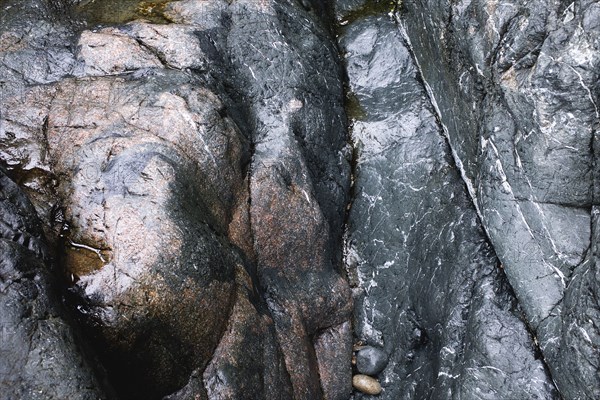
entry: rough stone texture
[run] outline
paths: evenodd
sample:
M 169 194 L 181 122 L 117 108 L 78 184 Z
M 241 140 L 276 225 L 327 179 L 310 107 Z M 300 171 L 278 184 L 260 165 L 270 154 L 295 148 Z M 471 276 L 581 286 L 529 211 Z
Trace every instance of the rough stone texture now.
M 110 1 L 97 1 L 94 5 L 56 8 L 51 3 L 31 1 L 28 6 L 41 8 L 38 13 L 5 1 L 1 5 L 12 11 L 2 26 L 9 45 L 2 49 L 2 68 L 14 77 L 14 89 L 2 91 L 0 142 L 3 161 L 30 191 L 55 240 L 60 232 L 66 244 L 62 261 L 72 278 L 72 298 L 95 346 L 103 349 L 103 361 L 120 396 L 126 398 L 304 398 L 346 399 L 351 391 L 351 302 L 349 287 L 341 275 L 341 237 L 349 185 L 349 151 L 346 135 L 341 68 L 329 33 L 316 15 L 321 8 L 282 1 L 255 2 L 183 1 L 161 5 L 158 13 L 172 24 L 159 25 L 133 19 L 143 14 L 137 5 L 120 4 L 111 21 Z M 44 67 L 55 74 L 29 73 L 27 63 L 14 63 L 45 43 L 60 50 L 60 63 L 44 53 Z M 84 16 L 113 26 L 93 28 L 76 19 Z M 17 32 L 28 23 L 34 40 Z
M 185 384 L 192 370 L 207 364 L 221 337 L 234 302 L 236 266 L 244 262 L 224 237 L 237 190 L 242 189 L 243 177 L 239 169 L 241 143 L 233 126 L 219 115 L 220 104 L 211 92 L 201 89 L 183 74 L 164 72 L 134 80 L 109 78 L 62 82 L 56 89 L 48 119 L 47 137 L 59 183 L 58 192 L 65 204 L 65 219 L 70 222 L 65 266 L 74 276 L 83 301 L 81 308 L 98 327 L 113 377 L 127 399 L 168 394 Z
M 78 342 L 71 328 L 67 323 L 54 279 L 48 266 L 48 254 L 42 235 L 40 222 L 32 205 L 20 189 L 5 175 L 4 171 L 0 171 L 0 368 L 1 399 L 82 399 L 99 399 L 106 398 L 88 362 L 84 357 Z
M 368 344 L 381 347 L 390 355 L 387 367 L 379 376 L 383 391 L 380 397 L 386 399 L 463 398 L 557 399 L 552 381 L 537 356 L 534 341 L 521 318 L 521 312 L 482 228 L 481 223 L 461 178 L 412 58 L 398 26 L 386 16 L 361 18 L 350 22 L 342 31 L 339 44 L 345 53 L 350 89 L 355 100 L 352 133 L 357 152 L 354 197 L 348 221 L 347 260 L 349 272 L 357 287 L 356 336 Z
M 348 339 L 352 337 L 352 331 L 351 322 L 349 321 L 325 330 L 316 336 L 313 340 L 316 355 L 319 366 L 319 373 L 325 399 L 346 399 L 350 396 L 351 390 L 351 382 L 349 378 L 352 374 L 351 358 L 352 356 L 352 342 Z
M 59 2 L 36 0 L 19 1 L 5 0 L 0 3 L 0 116 L 0 155 L 3 165 L 9 169 L 12 175 L 34 204 L 42 221 L 48 221 L 53 218 L 56 202 L 48 200 L 53 196 L 52 187 L 54 183 L 48 173 L 51 169 L 45 148 L 44 125 L 45 114 L 43 110 L 46 106 L 43 86 L 36 89 L 34 85 L 48 84 L 74 72 L 76 61 L 70 48 L 73 38 L 73 32 L 66 24 L 68 14 Z M 17 120 L 6 117 L 7 112 L 17 106 L 22 111 Z M 49 224 L 44 224 L 44 230 L 50 230 Z M 47 239 L 52 241 L 52 235 L 48 235 Z
M 99 350 L 119 398 L 216 399 L 327 399 L 368 398 L 351 390 L 352 326 L 357 339 L 384 350 L 388 362 L 379 374 L 384 399 L 589 399 L 600 398 L 598 235 L 597 135 L 599 115 L 600 5 L 591 1 L 560 2 L 552 0 L 466 1 L 419 0 L 397 3 L 396 23 L 386 16 L 392 6 L 385 1 L 338 0 L 334 10 L 342 24 L 337 49 L 324 2 L 307 0 L 123 1 L 0 0 L 0 161 L 33 205 L 5 178 L 0 178 L 11 195 L 0 203 L 1 286 L 2 328 L 15 327 L 15 335 L 0 337 L 2 379 L 10 388 L 0 398 L 101 398 L 98 381 L 61 310 L 56 284 L 64 271 L 45 268 L 54 252 L 70 277 L 70 297 L 91 345 Z M 341 266 L 343 249 L 356 303 L 354 324 L 350 321 L 353 303 Z M 353 125 L 354 150 L 348 143 L 344 99 Z M 353 192 L 350 196 L 350 157 L 354 156 Z M 339 51 L 345 54 L 347 77 L 340 65 Z M 345 77 L 352 93 L 343 97 Z M 51 250 L 42 250 L 44 234 Z
M 600 394 L 599 358 L 596 350 L 600 339 L 599 325 L 591 323 L 599 311 L 597 286 L 591 277 L 596 273 L 596 261 L 593 254 L 595 231 L 592 215 L 598 200 L 597 128 L 600 114 L 598 108 L 600 60 L 600 4 L 590 1 L 561 2 L 540 0 L 499 2 L 477 1 L 456 2 L 440 1 L 405 1 L 404 21 L 418 61 L 439 108 L 439 116 L 446 127 L 449 141 L 491 241 L 528 321 L 539 342 L 544 358 L 564 398 L 597 398 Z
M 279 399 L 283 400 L 292 398 L 292 388 L 274 331 L 273 322 L 256 292 L 246 271 L 238 268 L 236 272 L 237 285 L 236 302 L 229 320 L 227 330 L 218 346 L 210 363 L 203 372 L 199 370 L 194 371 L 187 385 L 176 393 L 164 398 L 169 400 L 200 399 L 208 398 L 213 399 Z
M 270 2 L 238 1 L 229 7 L 229 31 L 217 28 L 205 32 L 203 46 L 213 65 L 221 66 L 231 74 L 227 83 L 232 97 L 244 99 L 234 107 L 253 144 L 253 155 L 250 171 L 250 215 L 259 282 L 272 315 L 294 389 L 294 398 L 347 398 L 350 391 L 350 331 L 347 326 L 352 306 L 349 289 L 340 273 L 342 227 L 349 186 L 349 150 L 346 139 L 341 72 L 337 64 L 336 47 L 308 4 L 308 11 L 291 2 L 280 1 Z M 177 20 L 207 25 L 206 15 L 197 10 L 185 13 L 175 6 L 169 15 Z M 224 60 L 220 48 L 226 49 L 230 63 Z

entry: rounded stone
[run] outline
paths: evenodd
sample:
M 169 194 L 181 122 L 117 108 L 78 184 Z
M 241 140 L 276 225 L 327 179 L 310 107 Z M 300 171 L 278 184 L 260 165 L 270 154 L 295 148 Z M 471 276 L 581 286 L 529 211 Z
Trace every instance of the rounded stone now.
M 378 348 L 370 346 L 365 346 L 357 352 L 356 361 L 357 370 L 362 374 L 373 376 L 379 374 L 387 366 L 387 354 L 382 350 Z
M 353 384 L 354 388 L 366 394 L 377 395 L 381 393 L 382 389 L 380 383 L 375 379 L 369 376 L 360 374 L 353 377 Z

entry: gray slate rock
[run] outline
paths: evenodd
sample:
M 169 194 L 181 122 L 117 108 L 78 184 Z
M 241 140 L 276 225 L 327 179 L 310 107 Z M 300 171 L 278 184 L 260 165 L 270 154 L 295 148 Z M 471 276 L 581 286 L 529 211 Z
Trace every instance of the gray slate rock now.
M 594 1 L 512 1 L 499 4 L 482 1 L 455 3 L 424 0 L 405 2 L 403 20 L 415 54 L 439 111 L 438 116 L 446 128 L 451 148 L 490 239 L 529 324 L 538 340 L 543 357 L 562 395 L 569 399 L 598 398 L 600 394 L 599 356 L 591 356 L 600 342 L 600 329 L 581 314 L 595 315 L 599 312 L 597 287 L 587 280 L 596 263 L 594 252 L 596 236 L 594 217 L 598 202 L 598 161 L 597 130 L 599 118 L 600 36 L 600 6 Z
M 370 346 L 366 346 L 357 352 L 356 357 L 356 366 L 359 372 L 366 375 L 373 376 L 377 375 L 384 369 L 387 364 L 387 354 L 382 350 L 378 348 Z
M 339 0 L 333 12 L 348 25 L 338 33 L 352 93 L 346 106 L 353 126 L 355 164 L 353 196 L 350 192 L 350 148 L 345 126 L 342 70 L 324 4 L 317 1 L 175 1 L 147 8 L 149 2 L 115 1 L 5 0 L 0 1 L 0 159 L 35 205 L 35 211 L 15 185 L 0 178 L 8 195 L 0 205 L 2 325 L 13 333 L 0 337 L 0 368 L 7 398 L 103 398 L 96 376 L 62 310 L 40 227 L 56 247 L 61 227 L 69 226 L 64 264 L 73 275 L 73 296 L 82 320 L 124 398 L 191 398 L 346 399 L 351 391 L 351 297 L 340 264 L 343 249 L 355 295 L 355 335 L 390 356 L 380 373 L 383 398 L 595 399 L 599 397 L 600 279 L 597 266 L 599 173 L 597 143 L 600 65 L 600 8 L 596 2 L 534 0 L 444 2 L 423 0 L 401 2 L 400 26 L 387 19 L 388 3 Z M 347 242 L 341 242 L 346 219 Z
M 69 324 L 58 293 L 57 280 L 52 277 L 47 258 L 48 254 L 42 236 L 40 223 L 30 202 L 16 184 L 0 171 L 0 279 L 0 380 L 2 384 L 0 399 L 7 400 L 17 399 L 48 400 L 70 399 L 94 400 L 107 398 L 88 360 L 85 356 L 78 338 Z
M 355 194 L 349 216 L 346 263 L 358 292 L 355 310 L 355 336 L 368 344 L 382 348 L 389 356 L 388 366 L 378 376 L 383 387 L 381 399 L 468 398 L 513 399 L 549 399 L 558 398 L 551 378 L 538 358 L 536 346 L 492 248 L 487 240 L 479 218 L 462 180 L 408 48 L 397 25 L 386 16 L 360 18 L 341 30 L 340 45 L 345 54 L 350 88 L 355 99 L 352 134 L 356 149 Z M 370 398 L 355 392 L 354 398 Z

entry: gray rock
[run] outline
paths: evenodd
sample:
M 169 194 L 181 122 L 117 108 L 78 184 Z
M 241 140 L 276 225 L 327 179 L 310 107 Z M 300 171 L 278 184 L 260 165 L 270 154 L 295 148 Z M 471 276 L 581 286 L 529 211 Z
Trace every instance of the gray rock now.
M 84 354 L 77 336 L 69 324 L 58 293 L 57 281 L 52 277 L 47 250 L 42 235 L 40 223 L 32 205 L 20 189 L 0 171 L 0 343 L 0 380 L 2 384 L 1 399 L 57 400 L 62 399 L 107 399 L 88 358 Z
M 35 203 L 49 224 L 57 213 L 67 226 L 64 264 L 73 278 L 73 297 L 83 322 L 98 347 L 103 349 L 103 360 L 120 395 L 127 398 L 248 396 L 254 398 L 291 398 L 292 385 L 295 398 L 346 398 L 351 391 L 351 293 L 340 271 L 342 229 L 349 188 L 349 158 L 343 106 L 342 72 L 331 35 L 317 15 L 321 6 L 280 1 L 199 4 L 196 0 L 160 5 L 150 21 L 174 23 L 163 25 L 134 20 L 146 12 L 134 1 L 111 7 L 110 0 L 74 5 L 64 3 L 65 19 L 52 8 L 31 15 L 31 27 L 50 25 L 36 42 L 23 41 L 21 52 L 3 51 L 2 57 L 20 90 L 3 91 L 2 117 L 4 141 L 0 145 L 14 174 L 27 177 L 20 183 L 33 188 L 39 201 Z M 26 63 L 15 64 L 14 59 L 34 48 L 46 49 L 40 42 L 47 40 L 64 50 L 69 69 L 26 82 Z M 10 34 L 15 20 L 29 16 L 26 8 L 18 7 L 5 25 Z M 30 182 L 29 170 L 35 170 L 35 185 Z M 51 40 L 55 32 L 67 32 Z
M 424 1 L 405 2 L 404 24 L 427 83 L 438 106 L 438 116 L 446 128 L 451 148 L 489 237 L 530 326 L 539 343 L 542 356 L 564 398 L 597 398 L 600 394 L 599 358 L 588 358 L 600 339 L 600 330 L 574 310 L 581 306 L 587 315 L 598 314 L 597 289 L 587 279 L 596 262 L 593 251 L 597 234 L 593 216 L 597 205 L 598 172 L 596 136 L 598 121 L 598 79 L 600 71 L 600 8 L 596 2 L 513 1 L 501 4 L 479 1 L 461 3 Z
M 378 348 L 370 346 L 366 346 L 358 351 L 356 355 L 356 366 L 359 372 L 366 375 L 374 376 L 380 373 L 384 369 L 387 364 L 387 354 L 382 350 Z
M 294 388 L 294 398 L 311 399 L 325 397 L 331 399 L 346 399 L 351 389 L 350 349 L 352 340 L 349 329 L 342 329 L 351 316 L 352 304 L 349 287 L 340 272 L 342 230 L 350 182 L 349 151 L 344 117 L 342 75 L 336 48 L 327 30 L 314 14 L 285 1 L 265 3 L 250 0 L 233 3 L 231 26 L 227 44 L 238 89 L 246 100 L 249 132 L 255 146 L 250 176 L 250 214 L 259 281 L 264 289 Z M 325 344 L 318 337 L 336 337 Z M 326 377 L 327 383 L 319 383 L 319 377 Z
M 348 219 L 347 267 L 359 292 L 355 309 L 355 336 L 369 344 L 383 348 L 390 360 L 379 376 L 383 391 L 378 397 L 386 399 L 461 398 L 557 399 L 552 380 L 537 356 L 536 346 L 485 233 L 451 153 L 410 53 L 398 26 L 386 16 L 359 18 L 341 30 L 340 45 L 345 54 L 350 88 L 353 97 L 352 134 L 357 155 L 355 174 L 355 195 Z
M 600 286 L 597 264 L 599 175 L 597 141 L 600 89 L 600 7 L 593 1 L 518 0 L 445 2 L 422 0 L 400 2 L 341 0 L 329 5 L 315 0 L 156 1 L 0 0 L 0 162 L 20 187 L 0 176 L 0 276 L 0 302 L 3 306 L 0 368 L 5 398 L 104 398 L 101 367 L 98 371 L 59 300 L 66 291 L 50 257 L 59 249 L 61 266 L 71 275 L 69 299 L 121 398 L 347 399 L 351 391 L 351 325 L 357 338 L 384 353 L 359 356 L 359 370 L 366 373 L 365 357 L 382 382 L 380 398 L 599 399 Z M 341 22 L 336 48 L 329 11 Z M 345 55 L 347 82 L 338 53 Z M 353 149 L 345 127 L 351 124 Z M 356 296 L 352 302 L 346 274 Z M 351 91 L 344 100 L 344 82 Z

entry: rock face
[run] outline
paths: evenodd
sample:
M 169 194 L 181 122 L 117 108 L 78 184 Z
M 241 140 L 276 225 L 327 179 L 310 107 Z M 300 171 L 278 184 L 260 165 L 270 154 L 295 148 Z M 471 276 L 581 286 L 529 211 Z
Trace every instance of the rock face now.
M 136 1 L 0 0 L 0 297 L 1 398 L 66 399 L 361 399 L 376 395 L 384 399 L 591 399 L 600 397 L 598 239 L 597 133 L 599 126 L 600 5 L 587 1 L 407 1 L 396 4 L 366 1 L 226 0 Z M 354 370 L 351 364 L 353 340 L 362 342 Z M 77 318 L 73 322 L 60 300 L 63 296 Z
M 65 246 L 62 262 L 72 278 L 71 296 L 93 345 L 102 350 L 102 360 L 120 397 L 127 398 L 317 398 L 344 399 L 351 393 L 351 301 L 349 288 L 341 273 L 341 236 L 349 185 L 349 149 L 346 136 L 342 80 L 335 47 L 324 24 L 307 8 L 285 2 L 217 2 L 183 1 L 162 5 L 161 12 L 168 26 L 139 21 L 128 22 L 95 4 L 97 20 L 115 25 L 85 30 L 85 5 L 73 7 L 63 3 L 64 19 L 59 19 L 51 3 L 31 3 L 30 7 L 4 6 L 13 13 L 2 36 L 20 44 L 4 52 L 3 67 L 14 75 L 10 90 L 3 91 L 3 160 L 29 190 L 47 224 L 61 225 Z M 31 74 L 14 60 L 38 46 L 38 41 L 20 40 L 11 20 L 27 18 L 41 41 L 55 35 L 65 69 L 54 75 Z M 54 60 L 48 57 L 46 68 L 52 70 Z M 28 10 L 36 5 L 42 10 L 30 14 Z M 56 239 L 57 229 L 46 232 Z
M 57 87 L 48 116 L 48 142 L 60 183 L 58 191 L 65 204 L 65 219 L 70 222 L 66 266 L 77 279 L 76 285 L 83 300 L 82 308 L 100 328 L 102 342 L 113 351 L 108 357 L 116 370 L 133 371 L 118 386 L 133 384 L 127 396 L 158 393 L 168 394 L 185 384 L 192 370 L 205 365 L 210 360 L 224 330 L 234 301 L 235 291 L 235 267 L 243 268 L 243 261 L 231 244 L 224 239 L 237 191 L 241 190 L 243 179 L 239 166 L 241 143 L 233 126 L 219 116 L 220 105 L 211 92 L 201 90 L 179 73 L 170 74 L 166 71 L 156 76 L 150 75 L 133 81 L 106 78 L 63 82 Z
M 0 214 L 1 228 L 0 237 L 0 379 L 2 383 L 1 399 L 97 399 L 106 398 L 87 360 L 83 355 L 81 348 L 72 329 L 69 325 L 58 294 L 57 283 L 48 264 L 48 252 L 43 239 L 41 227 L 34 208 L 18 186 L 0 170 Z
M 341 31 L 340 44 L 345 53 L 350 86 L 359 108 L 355 113 L 351 132 L 357 149 L 357 165 L 355 175 L 355 196 L 349 216 L 347 258 L 348 267 L 356 276 L 356 285 L 360 292 L 356 308 L 356 335 L 368 344 L 380 346 L 389 354 L 389 363 L 380 376 L 384 390 L 380 397 L 390 399 L 455 398 L 532 398 L 547 399 L 557 397 L 550 377 L 536 356 L 536 348 L 498 261 L 487 239 L 452 156 L 410 53 L 398 27 L 388 16 L 372 16 L 352 21 Z
M 512 1 L 507 3 L 472 1 L 460 3 L 416 1 L 405 3 L 405 24 L 417 58 L 439 108 L 439 117 L 446 128 L 450 144 L 486 230 L 528 322 L 540 345 L 540 349 L 561 394 L 566 398 L 597 398 L 600 394 L 599 357 L 594 354 L 600 340 L 600 331 L 594 322 L 600 309 L 597 301 L 598 287 L 595 247 L 598 196 L 597 131 L 600 114 L 598 109 L 600 60 L 600 6 L 595 2 Z
M 251 134 L 255 145 L 250 180 L 251 204 L 250 213 L 260 284 L 265 288 L 265 297 L 272 313 L 294 388 L 295 398 L 315 399 L 324 396 L 330 399 L 346 399 L 350 390 L 350 363 L 351 336 L 347 324 L 352 308 L 349 287 L 340 274 L 342 225 L 349 186 L 349 168 L 340 70 L 336 63 L 336 50 L 318 20 L 294 6 L 284 2 L 267 5 L 251 0 L 236 3 L 232 16 L 232 27 L 228 43 L 236 75 L 249 86 L 243 91 L 249 103 Z M 316 343 L 311 339 L 316 335 L 336 335 L 336 340 Z M 318 373 L 328 377 L 329 383 L 320 388 Z

